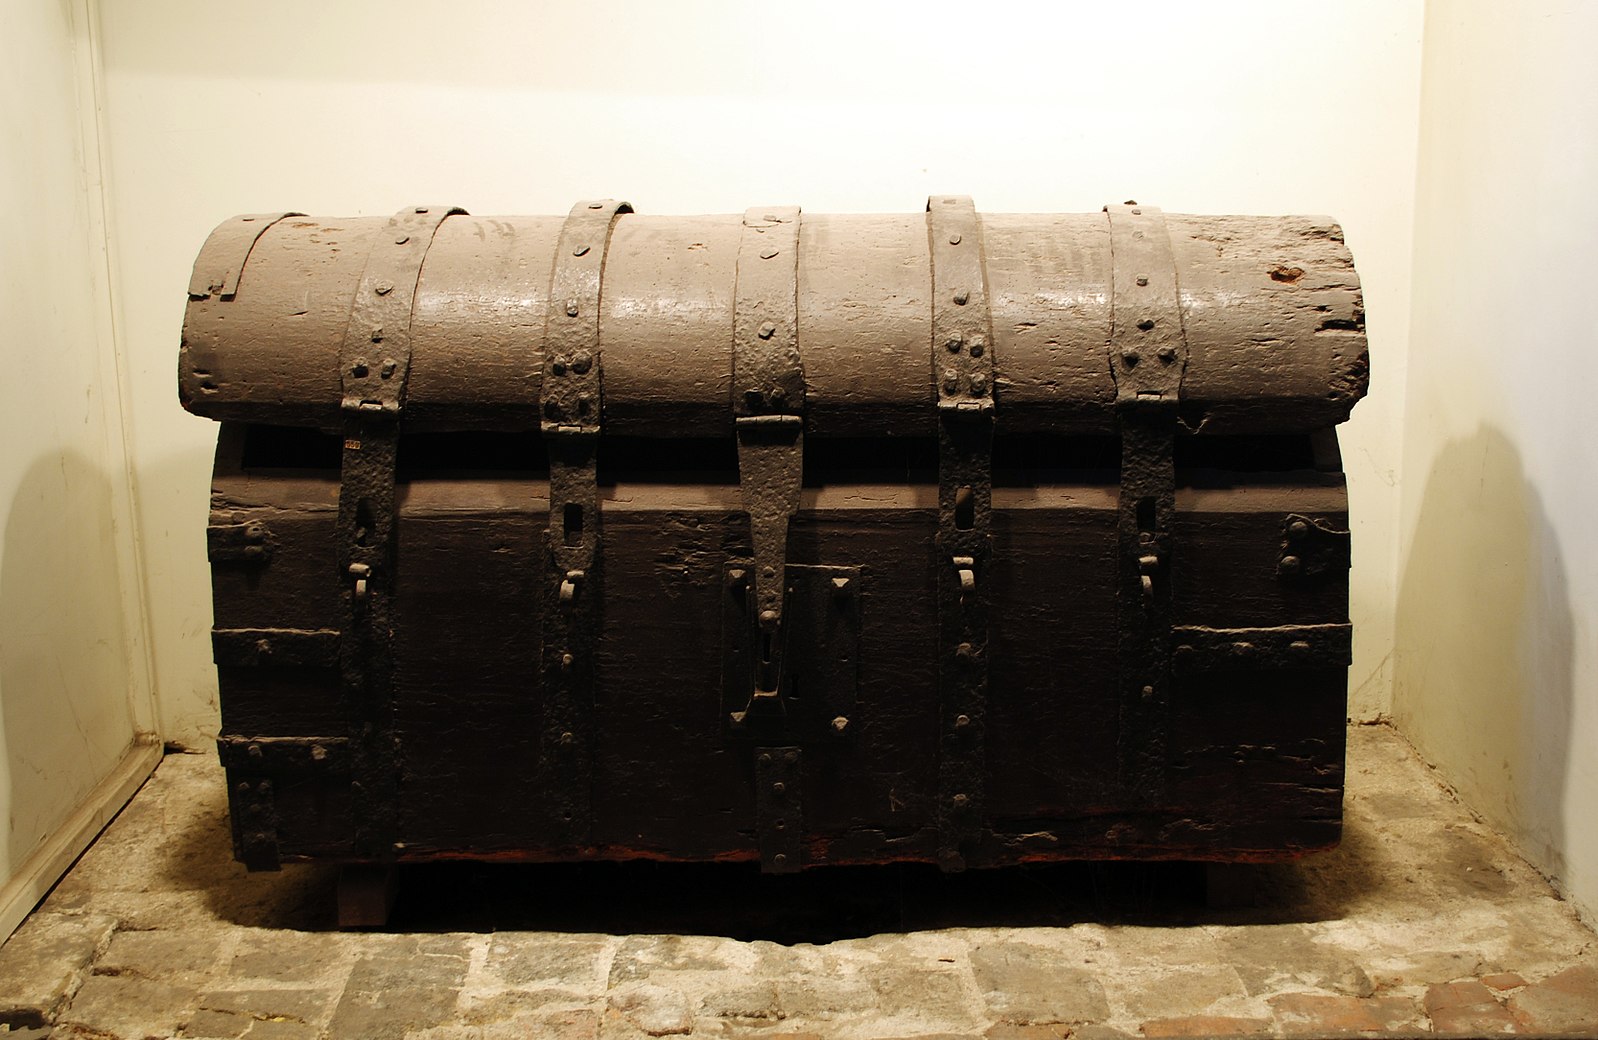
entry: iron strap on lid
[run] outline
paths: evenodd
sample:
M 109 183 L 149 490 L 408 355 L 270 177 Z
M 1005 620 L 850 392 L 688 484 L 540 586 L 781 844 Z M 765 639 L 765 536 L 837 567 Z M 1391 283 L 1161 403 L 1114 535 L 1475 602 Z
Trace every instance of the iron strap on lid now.
M 235 295 L 244 268 L 260 237 L 273 225 L 284 218 L 304 215 L 294 211 L 239 215 L 223 223 L 209 237 L 196 260 L 187 291 L 191 300 L 203 299 L 212 295 L 227 298 Z
M 1104 207 L 1111 236 L 1112 306 L 1109 362 L 1117 387 L 1117 416 L 1121 439 L 1121 472 L 1118 514 L 1119 738 L 1118 756 L 1121 785 L 1138 804 L 1151 804 L 1163 794 L 1166 757 L 1166 728 L 1171 680 L 1171 563 L 1175 509 L 1174 440 L 1177 428 L 1180 386 L 1188 355 L 1173 253 L 1164 217 L 1157 208 L 1129 203 Z
M 598 620 L 599 521 L 596 454 L 602 419 L 600 308 L 604 262 L 616 218 L 633 210 L 626 202 L 601 200 L 576 203 L 562 227 L 552 270 L 544 336 L 543 415 L 541 426 L 549 457 L 549 544 L 552 572 L 546 584 L 542 638 L 543 720 L 541 743 L 542 782 L 557 830 L 568 844 L 585 844 L 590 826 L 594 647 Z
M 798 245 L 800 210 L 796 207 L 758 207 L 747 210 L 742 223 L 734 296 L 732 405 L 735 417 L 741 498 L 750 523 L 753 580 L 744 588 L 747 619 L 754 624 L 750 644 L 755 649 L 747 706 L 731 715 L 732 725 L 757 745 L 757 838 L 763 871 L 790 872 L 801 869 L 800 758 L 784 702 L 784 618 L 787 602 L 787 551 L 790 523 L 799 506 L 803 469 L 803 418 L 805 381 L 798 345 Z
M 398 752 L 392 726 L 393 628 L 392 602 L 395 576 L 396 477 L 397 445 L 411 359 L 412 310 L 423 263 L 437 229 L 446 218 L 466 211 L 450 206 L 414 206 L 395 214 L 375 239 L 355 295 L 341 350 L 341 377 L 344 426 L 337 532 L 344 624 L 339 640 L 341 681 L 362 725 L 352 748 L 352 817 L 355 822 L 355 853 L 368 858 L 391 858 L 394 852 Z
M 984 742 L 988 681 L 987 569 L 991 553 L 991 455 L 994 419 L 992 336 L 982 246 L 982 228 L 970 197 L 934 195 L 927 204 L 927 220 L 932 272 L 932 372 L 938 419 L 939 475 L 937 544 L 939 712 L 938 860 L 944 870 L 961 870 L 982 832 L 986 764 Z

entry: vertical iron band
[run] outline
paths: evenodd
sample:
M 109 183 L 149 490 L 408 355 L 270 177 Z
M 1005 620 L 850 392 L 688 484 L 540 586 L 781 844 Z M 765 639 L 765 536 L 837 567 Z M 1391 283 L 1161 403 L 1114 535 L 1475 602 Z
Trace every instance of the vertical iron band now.
M 413 206 L 393 216 L 375 238 L 357 289 L 340 354 L 344 433 L 337 524 L 339 573 L 344 622 L 338 648 L 342 684 L 362 728 L 352 742 L 352 815 L 355 822 L 355 854 L 371 859 L 393 857 L 400 753 L 392 725 L 396 499 L 397 444 L 411 356 L 412 313 L 422 266 L 437 229 L 448 216 L 466 212 L 451 206 Z
M 756 743 L 756 831 L 763 871 L 790 872 L 801 869 L 802 822 L 798 747 L 783 746 L 793 739 L 783 700 L 784 614 L 787 596 L 787 551 L 790 523 L 800 503 L 803 471 L 803 418 L 805 382 L 798 344 L 798 255 L 800 215 L 799 207 L 755 207 L 744 214 L 737 265 L 734 298 L 732 396 L 742 501 L 749 518 L 753 566 L 752 581 L 746 586 L 754 652 L 748 705 L 732 719 Z
M 593 693 L 600 590 L 598 575 L 600 541 L 596 457 L 602 417 L 600 310 L 604 261 L 616 219 L 633 210 L 626 202 L 599 200 L 576 203 L 562 228 L 552 269 L 544 335 L 541 429 L 549 456 L 549 548 L 552 571 L 545 583 L 542 642 L 543 718 L 541 741 L 542 787 L 547 793 L 556 829 L 568 845 L 586 845 L 591 826 Z
M 1121 440 L 1121 467 L 1118 527 L 1119 774 L 1122 787 L 1137 804 L 1152 805 L 1164 793 L 1167 750 L 1166 728 L 1171 691 L 1172 614 L 1170 574 L 1175 513 L 1174 441 L 1177 429 L 1180 386 L 1188 355 L 1174 258 L 1165 220 L 1157 208 L 1130 203 L 1105 207 L 1110 233 L 1112 273 L 1112 309 L 1109 362 L 1117 389 L 1117 414 Z
M 940 868 L 961 871 L 982 833 L 986 766 L 984 740 L 988 685 L 988 565 L 991 555 L 992 442 L 995 410 L 991 324 L 983 258 L 981 223 L 969 196 L 934 196 L 926 207 L 932 275 L 931 360 L 934 398 L 938 406 L 939 488 L 937 544 L 939 751 L 937 818 Z

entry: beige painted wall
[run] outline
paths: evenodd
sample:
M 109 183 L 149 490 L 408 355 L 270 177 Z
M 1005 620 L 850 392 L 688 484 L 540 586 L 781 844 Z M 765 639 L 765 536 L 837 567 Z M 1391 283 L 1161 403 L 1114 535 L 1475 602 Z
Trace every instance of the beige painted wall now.
M 12 882 L 49 843 L 58 843 L 67 821 L 122 761 L 138 730 L 150 728 L 149 691 L 140 642 L 139 606 L 110 310 L 100 190 L 87 3 L 5 0 L 0 6 L 0 187 L 6 214 L 0 225 L 0 492 L 0 821 L 7 821 L 0 847 L 0 884 Z M 0 941 L 40 889 L 5 885 Z
M 1591 256 L 1598 230 L 1598 68 L 1590 53 L 1598 34 L 1598 5 L 1542 0 L 1508 5 L 1481 0 L 1433 3 L 1427 15 L 1416 241 L 1414 314 L 1402 495 L 1404 534 L 1397 599 L 1396 722 L 1473 806 L 1512 836 L 1593 920 L 1598 920 L 1598 547 L 1592 533 L 1598 510 L 1598 427 L 1587 369 L 1598 355 Z
M 649 212 L 735 212 L 766 201 L 797 202 L 812 211 L 917 211 L 929 192 L 969 192 L 986 211 L 1078 211 L 1133 197 L 1180 212 L 1328 212 L 1341 219 L 1366 283 L 1375 389 L 1345 433 L 1356 529 L 1353 614 L 1357 629 L 1355 711 L 1364 717 L 1385 710 L 1391 640 L 1400 404 L 1403 400 L 1422 2 L 1381 0 L 1307 6 L 1275 2 L 1106 4 L 813 2 L 800 5 L 713 0 L 676 4 L 280 0 L 271 4 L 105 3 L 105 62 L 122 327 L 131 362 L 133 445 L 148 566 L 157 673 L 167 735 L 198 744 L 216 731 L 215 683 L 207 638 L 210 613 L 202 535 L 214 425 L 180 412 L 174 394 L 175 355 L 189 265 L 210 227 L 235 212 L 291 208 L 323 214 L 386 213 L 412 201 L 455 201 L 478 213 L 563 213 L 576 198 L 613 193 Z

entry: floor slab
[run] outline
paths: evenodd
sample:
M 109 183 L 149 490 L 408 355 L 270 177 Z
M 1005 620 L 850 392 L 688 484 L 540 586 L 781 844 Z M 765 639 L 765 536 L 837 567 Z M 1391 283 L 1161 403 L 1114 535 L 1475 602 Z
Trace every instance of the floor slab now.
M 1403 740 L 1384 726 L 1351 728 L 1345 837 L 1341 848 L 1293 864 L 1258 867 L 1255 905 L 1218 911 L 1205 906 L 1201 871 L 1170 864 L 1072 864 L 946 876 L 918 868 L 828 870 L 767 878 L 741 866 L 589 865 L 573 866 L 440 865 L 407 870 L 388 932 L 334 930 L 334 869 L 316 864 L 251 876 L 231 860 L 222 772 L 212 756 L 172 755 L 0 954 L 0 1023 L 19 1035 L 72 1038 L 372 1038 L 467 1040 L 519 1037 L 745 1036 L 766 1038 L 1045 1037 L 1598 1035 L 1598 950 L 1592 934 L 1533 869 L 1451 797 Z

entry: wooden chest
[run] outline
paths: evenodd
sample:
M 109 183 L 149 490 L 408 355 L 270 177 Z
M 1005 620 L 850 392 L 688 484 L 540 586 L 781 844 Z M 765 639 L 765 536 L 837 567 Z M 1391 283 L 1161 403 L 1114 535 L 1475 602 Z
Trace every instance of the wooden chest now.
M 249 215 L 221 224 L 201 250 L 190 287 L 178 379 L 185 408 L 221 422 L 209 531 L 225 763 L 238 858 L 254 870 L 301 858 L 378 864 L 438 858 L 756 860 L 767 870 L 919 859 L 948 869 L 1079 858 L 1282 859 L 1336 844 L 1340 831 L 1348 648 L 1346 496 L 1334 431 L 1367 387 L 1361 291 L 1339 228 L 1327 218 L 1182 216 L 1129 202 L 1084 215 L 978 215 L 968 198 L 935 196 L 922 214 L 825 216 L 763 206 L 741 216 L 647 217 L 611 200 L 579 203 L 567 217 L 474 217 L 452 207 L 409 207 L 390 219 Z

